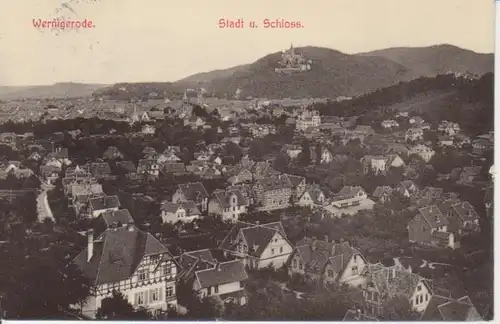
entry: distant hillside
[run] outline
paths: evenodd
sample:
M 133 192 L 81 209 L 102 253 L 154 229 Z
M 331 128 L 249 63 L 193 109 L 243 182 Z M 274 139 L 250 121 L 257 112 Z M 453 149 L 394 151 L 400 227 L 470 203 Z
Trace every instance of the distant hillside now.
M 146 83 L 118 83 L 114 85 L 99 89 L 92 94 L 95 96 L 100 96 L 118 100 L 127 100 L 133 98 L 140 99 L 154 97 L 169 98 L 182 96 L 185 86 L 174 84 L 170 82 L 148 82 Z
M 245 69 L 235 72 L 231 76 L 214 79 L 208 87 L 209 91 L 213 91 L 220 96 L 225 94 L 232 95 L 238 88 L 242 89 L 242 97 L 286 98 L 321 97 L 352 96 L 372 91 L 378 88 L 388 86 L 400 81 L 414 78 L 413 74 L 403 66 L 386 59 L 377 57 L 363 57 L 345 54 L 331 49 L 315 47 L 305 47 L 295 49 L 313 62 L 311 71 L 288 75 L 278 74 L 273 70 L 278 67 L 278 62 L 281 57 L 281 53 L 277 52 L 266 56 L 249 65 Z
M 361 56 L 382 57 L 400 64 L 411 70 L 416 74 L 422 76 L 433 76 L 450 72 L 458 72 L 463 73 L 467 72 L 481 76 L 486 73 L 493 72 L 494 64 L 494 54 L 487 54 L 477 53 L 454 46 L 450 45 L 437 45 L 426 47 L 402 47 L 385 49 L 357 54 Z
M 458 122 L 468 133 L 475 134 L 483 133 L 493 129 L 494 115 L 494 89 L 493 84 L 494 78 L 492 73 L 487 73 L 479 79 L 473 80 L 457 77 L 450 74 L 433 77 L 424 77 L 407 82 L 403 82 L 347 101 L 322 103 L 315 104 L 315 108 L 319 110 L 322 115 L 347 116 L 361 116 L 358 121 L 362 124 L 380 123 L 383 119 L 394 118 L 395 112 L 404 111 L 418 114 L 431 123 L 443 120 Z
M 493 54 L 480 54 L 449 45 L 438 45 L 424 48 L 394 48 L 366 53 L 351 55 L 327 48 L 313 47 L 296 48 L 296 52 L 304 54 L 305 58 L 312 61 L 312 71 L 288 75 L 278 74 L 274 72 L 281 57 L 281 52 L 270 54 L 250 64 L 233 67 L 228 69 L 199 73 L 173 83 L 149 83 L 127 84 L 119 84 L 98 92 L 102 95 L 108 95 L 114 98 L 125 98 L 147 96 L 149 92 L 163 93 L 167 96 L 180 97 L 186 88 L 202 87 L 219 97 L 232 97 L 237 89 L 241 89 L 240 97 L 290 98 L 320 97 L 357 96 L 406 81 L 426 76 L 431 77 L 449 72 L 467 72 L 478 75 L 482 75 L 493 70 Z
M 244 64 L 246 65 L 241 65 L 226 69 L 216 70 L 208 72 L 204 72 L 195 74 L 183 79 L 177 81 L 176 83 L 180 84 L 185 83 L 189 84 L 196 83 L 207 83 L 212 81 L 215 79 L 224 78 L 232 76 L 234 73 L 243 71 L 247 70 L 250 66 L 250 64 Z
M 39 99 L 56 98 L 54 99 L 68 98 L 87 97 L 91 96 L 93 92 L 106 86 L 107 85 L 95 84 L 69 83 L 57 83 L 52 85 L 32 86 L 24 86 L 20 87 L 16 86 L 0 86 L 0 100 L 34 99 Z

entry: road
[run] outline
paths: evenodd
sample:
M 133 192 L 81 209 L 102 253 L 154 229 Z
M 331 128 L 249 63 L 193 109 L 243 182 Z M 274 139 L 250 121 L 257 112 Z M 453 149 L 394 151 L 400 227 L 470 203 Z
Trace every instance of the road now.
M 36 202 L 37 200 L 37 212 L 38 220 L 39 222 L 43 222 L 45 218 L 50 218 L 53 222 L 54 220 L 53 214 L 48 201 L 47 192 L 50 189 L 42 183 L 41 189 L 38 196 L 37 197 Z

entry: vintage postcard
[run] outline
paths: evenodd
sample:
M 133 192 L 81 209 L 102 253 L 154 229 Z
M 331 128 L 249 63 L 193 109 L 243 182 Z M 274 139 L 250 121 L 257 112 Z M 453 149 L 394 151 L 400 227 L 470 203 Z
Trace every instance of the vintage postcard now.
M 487 321 L 493 319 L 493 275 L 494 29 L 495 5 L 493 0 L 239 0 L 19 0 L 1 2 L 0 26 L 0 320 L 206 320 L 217 321 Z

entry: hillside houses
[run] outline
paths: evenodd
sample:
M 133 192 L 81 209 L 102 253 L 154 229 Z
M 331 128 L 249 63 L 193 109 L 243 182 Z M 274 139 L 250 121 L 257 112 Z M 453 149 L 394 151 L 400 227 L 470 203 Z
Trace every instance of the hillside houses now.
M 325 240 L 318 240 L 314 238 L 305 238 L 298 242 L 292 255 L 291 255 L 288 269 L 290 276 L 299 275 L 304 276 L 307 280 L 325 285 L 332 284 L 346 284 L 354 287 L 358 287 L 363 283 L 364 279 L 362 275 L 367 264 L 368 263 L 361 253 L 354 248 L 347 242 L 342 242 L 338 243 L 329 241 L 326 236 Z
M 280 222 L 264 224 L 253 224 L 238 222 L 232 228 L 219 247 L 226 255 L 231 255 L 241 260 L 246 267 L 257 269 L 261 269 L 270 266 L 277 270 L 284 265 L 288 260 L 293 250 L 293 246 L 286 236 L 283 226 Z
M 306 187 L 305 179 L 302 177 L 284 174 L 257 180 L 253 186 L 255 198 L 255 203 L 258 207 L 259 210 L 270 210 L 287 208 L 291 202 L 299 199 L 305 191 Z
M 408 149 L 408 154 L 409 156 L 413 155 L 417 155 L 422 158 L 422 160 L 426 163 L 430 161 L 435 154 L 435 152 L 433 149 L 426 146 L 422 144 L 418 144 Z
M 248 275 L 243 264 L 240 260 L 235 260 L 219 262 L 207 248 L 202 250 L 192 251 L 183 253 L 179 258 L 179 264 L 184 268 L 180 276 L 180 280 L 182 284 L 182 288 L 193 290 L 198 297 L 203 298 L 212 298 L 221 301 L 225 304 L 231 303 L 242 306 L 247 304 L 247 296 L 244 289 L 243 282 L 248 279 Z
M 201 213 L 194 201 L 181 202 L 177 203 L 167 201 L 163 202 L 160 208 L 160 216 L 163 223 L 169 223 L 174 224 L 178 222 L 191 222 L 195 220 L 200 218 Z
M 176 203 L 194 201 L 198 207 L 203 214 L 208 208 L 208 200 L 209 196 L 205 188 L 202 183 L 198 182 L 193 183 L 189 183 L 178 185 L 178 186 L 172 197 L 172 202 Z
M 73 261 L 90 281 L 93 287 L 92 293 L 87 299 L 82 309 L 82 313 L 90 318 L 94 318 L 104 299 L 111 296 L 114 289 L 125 295 L 126 300 L 135 307 L 145 306 L 157 311 L 166 310 L 171 307 L 175 307 L 177 303 L 175 286 L 176 276 L 178 272 L 178 267 L 168 249 L 150 234 L 142 231 L 131 224 L 124 227 L 112 228 L 108 229 L 96 239 L 92 230 L 87 232 L 88 242 L 86 247 Z
M 345 214 L 348 215 L 353 215 L 362 210 L 369 210 L 373 208 L 374 202 L 370 199 L 368 197 L 364 189 L 358 186 L 344 186 L 335 196 L 330 199 L 331 201 L 330 205 L 325 206 L 324 209 L 328 211 L 331 214 L 336 217 L 340 217 Z
M 383 305 L 391 298 L 397 297 L 406 298 L 414 311 L 421 312 L 425 310 L 433 294 L 432 286 L 429 281 L 417 274 L 413 273 L 411 269 L 406 269 L 398 261 L 395 265 L 388 267 L 380 263 L 367 265 L 365 276 L 366 280 L 363 286 L 363 294 L 365 301 L 365 313 L 372 316 L 381 316 L 383 313 Z
M 447 217 L 443 215 L 437 206 L 431 204 L 431 206 L 420 208 L 417 214 L 408 225 L 409 239 L 410 242 L 414 242 L 420 244 L 431 245 L 441 247 L 449 247 L 456 250 L 460 245 L 455 234 L 449 232 L 449 227 L 450 223 Z
M 208 213 L 219 216 L 225 221 L 237 221 L 241 215 L 246 213 L 249 203 L 242 192 L 237 189 L 228 189 L 224 191 L 222 190 L 216 190 L 212 195 L 208 203 Z
M 420 128 L 409 128 L 405 133 L 405 140 L 408 142 L 413 142 L 421 140 L 423 140 L 423 130 Z
M 460 126 L 456 123 L 451 122 L 447 121 L 442 121 L 438 126 L 438 131 L 443 133 L 449 136 L 454 136 L 458 133 L 460 132 Z
M 321 118 L 319 112 L 315 110 L 311 111 L 307 110 L 304 110 L 298 114 L 296 118 L 295 126 L 296 130 L 301 131 L 305 131 L 310 128 L 319 127 L 321 124 Z

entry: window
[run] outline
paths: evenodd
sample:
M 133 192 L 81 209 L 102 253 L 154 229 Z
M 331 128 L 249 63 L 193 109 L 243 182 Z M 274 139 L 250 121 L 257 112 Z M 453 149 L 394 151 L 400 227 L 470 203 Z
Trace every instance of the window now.
M 172 297 L 174 294 L 174 287 L 172 286 L 170 286 L 166 288 L 166 297 Z
M 357 257 L 359 256 L 355 255 L 353 256 L 354 262 L 357 262 Z
M 417 291 L 421 291 L 422 289 L 421 285 L 418 285 L 417 287 Z
M 422 295 L 420 295 L 420 303 L 423 303 L 424 296 Z
M 162 295 L 162 289 L 160 288 L 157 288 L 149 290 L 149 303 L 153 303 L 156 302 L 161 301 L 163 296 Z
M 135 294 L 134 297 L 134 304 L 137 305 L 145 305 L 147 301 L 147 291 L 143 291 L 145 292 L 140 292 Z
M 427 294 L 425 294 L 425 301 L 429 301 L 428 300 L 429 295 Z
M 164 276 L 168 276 L 172 275 L 173 271 L 173 269 L 172 262 L 171 264 L 170 262 L 166 264 L 164 268 Z
M 274 248 L 271 249 L 271 254 L 274 255 Z
M 232 207 L 234 212 L 235 210 L 236 212 L 236 207 L 235 206 Z
M 302 270 L 303 269 L 303 265 L 302 262 L 299 262 L 299 269 Z
M 334 271 L 332 270 L 328 270 L 328 277 L 333 277 L 334 275 Z
M 150 259 L 152 263 L 157 263 L 160 259 L 161 256 L 159 255 L 154 255 L 150 256 Z
M 280 253 L 283 253 L 283 247 L 280 247 Z
M 417 296 L 414 301 L 415 305 L 418 305 L 419 301 L 419 296 Z
M 211 287 L 208 287 L 207 290 L 207 295 L 211 295 Z
M 357 275 L 358 273 L 358 268 L 357 266 L 353 266 L 351 269 L 352 275 Z
M 236 199 L 234 196 L 232 200 L 233 204 L 236 204 Z
M 219 292 L 219 290 L 218 286 L 215 286 L 214 288 L 214 292 L 217 293 Z
M 148 269 L 142 269 L 138 271 L 138 279 L 139 281 L 148 280 L 149 278 L 149 274 Z
M 294 259 L 292 261 L 292 268 L 297 268 L 297 261 L 298 260 Z

